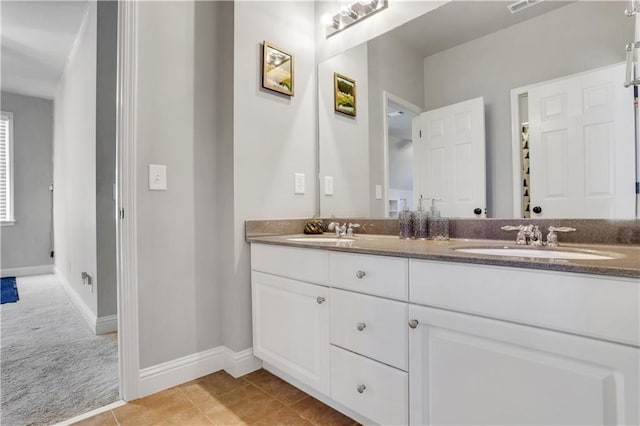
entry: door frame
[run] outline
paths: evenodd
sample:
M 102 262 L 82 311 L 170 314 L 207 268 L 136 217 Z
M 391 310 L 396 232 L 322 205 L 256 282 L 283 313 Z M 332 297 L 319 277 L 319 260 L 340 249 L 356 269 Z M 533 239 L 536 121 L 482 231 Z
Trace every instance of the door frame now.
M 534 88 L 539 86 L 562 81 L 563 80 L 576 77 L 618 66 L 625 63 L 623 61 L 612 64 L 580 72 L 559 77 L 512 89 L 510 93 L 511 107 L 511 127 L 512 149 L 512 179 L 513 185 L 512 189 L 513 203 L 513 218 L 522 218 L 523 215 L 521 197 L 522 185 L 522 162 L 520 152 L 520 120 L 519 97 Z
M 385 90 L 383 90 L 383 104 L 382 109 L 383 117 L 383 165 L 384 181 L 383 191 L 384 213 L 384 218 L 389 218 L 389 137 L 388 118 L 387 114 L 389 100 L 413 112 L 417 115 L 424 112 L 424 108 L 418 106 L 400 97 Z
M 118 1 L 118 22 L 117 77 L 116 170 L 117 291 L 118 346 L 120 398 L 127 401 L 139 398 L 139 332 L 137 262 L 136 159 L 137 137 L 137 77 L 138 9 L 138 1 Z

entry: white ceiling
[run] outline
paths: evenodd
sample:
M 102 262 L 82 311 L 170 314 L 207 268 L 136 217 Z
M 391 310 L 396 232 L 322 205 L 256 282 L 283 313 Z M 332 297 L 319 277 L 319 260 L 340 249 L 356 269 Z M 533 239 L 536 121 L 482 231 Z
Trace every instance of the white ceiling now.
M 427 57 L 469 41 L 500 30 L 567 5 L 574 1 L 546 0 L 512 15 L 506 6 L 515 2 L 515 0 L 504 1 L 500 0 L 485 1 L 481 0 L 474 0 L 468 1 L 456 0 L 448 3 L 391 31 L 392 34 L 422 53 Z
M 87 0 L 69 1 L 10 1 L 2 0 L 1 11 L 1 89 L 6 91 L 50 99 L 54 97 L 56 88 L 81 25 L 87 3 Z
M 392 116 L 388 118 L 388 129 L 389 135 L 401 140 L 410 141 L 412 140 L 412 119 L 415 114 L 409 110 L 391 101 L 389 101 L 387 109 L 387 114 L 391 114 Z M 402 115 L 395 115 L 401 111 Z

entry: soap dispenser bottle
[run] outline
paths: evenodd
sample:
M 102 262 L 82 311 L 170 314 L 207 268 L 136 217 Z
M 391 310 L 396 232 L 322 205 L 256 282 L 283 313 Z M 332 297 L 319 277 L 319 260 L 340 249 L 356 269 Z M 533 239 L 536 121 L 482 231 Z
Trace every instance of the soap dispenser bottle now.
M 432 198 L 432 205 L 429 214 L 429 238 L 436 240 L 449 240 L 449 219 L 445 217 L 441 217 L 440 213 L 435 206 L 435 201 L 441 200 L 437 198 Z
M 424 210 L 423 205 L 423 201 L 424 199 L 422 195 L 420 195 L 418 207 L 417 211 L 414 214 L 414 223 L 413 227 L 415 239 L 419 239 L 424 240 L 429 237 L 428 232 L 428 213 Z
M 403 203 L 404 203 L 402 211 L 398 214 L 399 222 L 399 237 L 402 239 L 409 239 L 413 238 L 414 233 L 413 228 L 413 213 L 409 209 L 406 199 L 402 199 Z

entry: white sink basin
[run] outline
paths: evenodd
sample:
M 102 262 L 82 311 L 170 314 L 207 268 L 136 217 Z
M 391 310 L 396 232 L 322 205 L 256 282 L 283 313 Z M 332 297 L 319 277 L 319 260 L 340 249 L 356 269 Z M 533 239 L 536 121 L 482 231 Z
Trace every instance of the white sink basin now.
M 501 247 L 492 247 L 490 248 L 455 248 L 454 250 L 460 252 L 485 255 L 515 257 L 537 258 L 556 259 L 583 260 L 608 260 L 615 258 L 604 254 L 576 251 L 565 251 L 549 249 L 531 249 L 523 248 Z
M 354 239 L 346 238 L 327 237 L 313 236 L 305 237 L 288 238 L 287 241 L 298 242 L 306 242 L 327 243 L 350 242 L 354 241 Z

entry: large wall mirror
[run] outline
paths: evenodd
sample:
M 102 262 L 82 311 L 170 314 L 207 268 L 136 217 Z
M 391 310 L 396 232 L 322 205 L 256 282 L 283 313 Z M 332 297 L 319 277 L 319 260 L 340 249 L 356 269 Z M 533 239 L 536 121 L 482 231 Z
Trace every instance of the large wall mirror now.
M 634 187 L 637 154 L 634 123 L 633 88 L 623 88 L 625 45 L 634 39 L 634 20 L 625 16 L 625 1 L 546 1 L 512 14 L 507 7 L 512 1 L 453 1 L 361 45 L 323 61 L 318 66 L 320 209 L 321 216 L 395 217 L 403 199 L 414 209 L 420 196 L 434 198 L 444 214 L 453 217 L 528 217 L 635 218 L 636 199 Z M 334 72 L 356 81 L 357 115 L 351 116 L 335 110 Z

